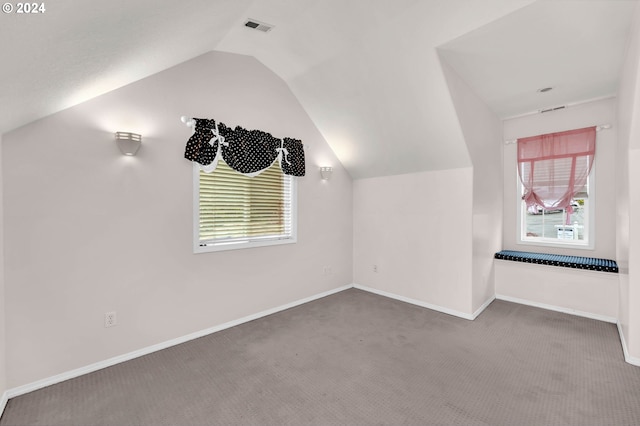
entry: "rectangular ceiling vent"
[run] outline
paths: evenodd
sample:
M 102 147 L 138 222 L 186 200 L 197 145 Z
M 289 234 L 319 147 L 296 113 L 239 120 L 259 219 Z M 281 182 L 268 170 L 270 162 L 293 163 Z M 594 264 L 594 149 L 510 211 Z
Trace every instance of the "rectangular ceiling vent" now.
M 268 32 L 275 26 L 270 24 L 269 24 L 252 19 L 248 19 L 245 23 L 244 25 L 247 27 L 264 32 Z
M 543 109 L 539 110 L 539 113 L 545 113 L 553 111 L 564 109 L 568 106 L 564 105 L 562 106 L 560 106 Z

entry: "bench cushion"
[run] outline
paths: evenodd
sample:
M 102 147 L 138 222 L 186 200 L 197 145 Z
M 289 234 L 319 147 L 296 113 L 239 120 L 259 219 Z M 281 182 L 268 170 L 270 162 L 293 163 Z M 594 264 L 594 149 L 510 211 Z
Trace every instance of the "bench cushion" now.
M 618 273 L 618 265 L 614 260 L 576 256 L 571 256 L 539 253 L 505 250 L 495 253 L 494 258 L 502 260 L 516 261 L 528 263 L 540 264 L 579 269 L 606 272 Z

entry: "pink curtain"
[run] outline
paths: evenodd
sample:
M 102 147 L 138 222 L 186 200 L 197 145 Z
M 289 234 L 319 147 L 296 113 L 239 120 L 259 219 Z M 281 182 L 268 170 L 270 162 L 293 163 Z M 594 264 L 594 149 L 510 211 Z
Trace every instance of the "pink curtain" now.
M 593 163 L 595 152 L 596 126 L 587 128 L 517 139 L 518 160 L 518 170 L 521 181 L 525 189 L 522 199 L 526 202 L 527 207 L 538 206 L 546 210 L 557 209 L 567 209 L 568 214 L 572 212 L 571 202 L 576 193 L 584 189 Z

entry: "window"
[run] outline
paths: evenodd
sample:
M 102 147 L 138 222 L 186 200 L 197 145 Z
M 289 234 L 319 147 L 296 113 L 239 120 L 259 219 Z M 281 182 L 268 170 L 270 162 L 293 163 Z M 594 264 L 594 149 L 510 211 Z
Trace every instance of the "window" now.
M 593 248 L 592 230 L 594 203 L 592 187 L 594 181 L 591 172 L 596 152 L 596 126 L 517 139 L 517 161 L 520 192 L 522 201 L 519 207 L 520 243 L 532 243 L 544 245 L 559 245 L 586 248 Z
M 295 185 L 293 177 L 282 173 L 277 161 L 271 167 L 255 177 L 247 177 L 230 168 L 221 158 L 215 170 L 210 173 L 203 172 L 194 165 L 195 200 L 194 241 L 194 252 L 203 252 L 236 249 L 296 242 L 295 203 Z
M 519 222 L 520 234 L 519 243 L 546 246 L 561 246 L 579 248 L 593 248 L 593 239 L 589 237 L 593 232 L 593 210 L 595 195 L 593 190 L 594 174 L 593 169 L 586 184 L 581 191 L 577 192 L 571 202 L 571 209 L 554 209 L 546 210 L 538 206 L 527 208 L 526 203 L 521 198 L 524 193 L 524 187 L 519 181 Z
M 520 243 L 581 248 L 593 248 L 593 213 L 595 204 L 593 190 L 594 177 L 592 171 L 596 148 L 596 126 L 518 139 L 518 170 L 520 194 L 522 200 L 519 204 Z

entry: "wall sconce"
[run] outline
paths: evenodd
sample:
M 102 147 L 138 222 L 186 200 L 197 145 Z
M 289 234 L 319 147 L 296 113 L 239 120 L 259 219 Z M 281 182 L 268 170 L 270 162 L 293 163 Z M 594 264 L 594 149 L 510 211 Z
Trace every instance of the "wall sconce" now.
M 331 176 L 332 172 L 332 167 L 327 166 L 325 167 L 320 167 L 320 171 L 322 180 L 329 180 Z
M 141 145 L 142 136 L 139 134 L 127 132 L 116 132 L 115 134 L 116 142 L 119 148 L 123 155 L 134 156 L 137 152 Z

